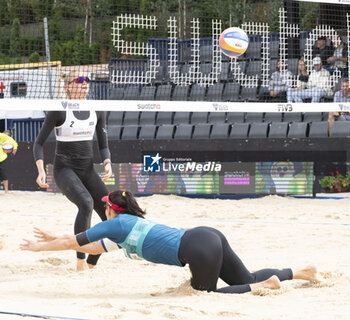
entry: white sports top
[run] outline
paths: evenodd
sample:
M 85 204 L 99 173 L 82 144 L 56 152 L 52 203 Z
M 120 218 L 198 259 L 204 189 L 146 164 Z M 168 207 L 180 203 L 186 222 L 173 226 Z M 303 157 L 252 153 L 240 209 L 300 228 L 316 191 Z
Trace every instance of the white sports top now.
M 97 121 L 97 116 L 95 111 L 91 111 L 88 119 L 84 120 L 80 120 L 75 117 L 72 110 L 66 110 L 66 118 L 64 123 L 60 126 L 55 128 L 55 133 L 57 141 L 69 142 L 78 141 L 85 141 L 92 140 L 94 134 Z

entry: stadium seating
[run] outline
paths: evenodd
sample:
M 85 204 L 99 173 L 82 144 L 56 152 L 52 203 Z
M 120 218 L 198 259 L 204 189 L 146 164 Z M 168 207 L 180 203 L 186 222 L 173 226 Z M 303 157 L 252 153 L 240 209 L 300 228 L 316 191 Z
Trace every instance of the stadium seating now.
M 253 122 L 252 124 L 251 122 L 249 133 L 249 138 L 267 138 L 268 132 L 268 128 L 269 124 L 264 122 Z
M 213 49 L 212 45 L 200 45 L 200 61 L 203 62 L 208 62 L 212 60 L 212 53 Z
M 180 140 L 178 139 L 191 139 L 192 137 L 193 125 L 187 124 L 179 124 L 176 128 L 174 136 L 174 139 Z
M 226 113 L 224 112 L 211 112 L 209 115 L 209 123 L 213 123 L 211 124 L 218 123 L 225 123 L 226 121 Z
M 166 67 L 165 67 L 162 65 L 161 64 L 158 68 L 158 72 L 156 73 L 156 77 L 153 81 L 154 84 L 158 85 L 163 83 L 167 81 L 165 74 L 166 72 Z
M 232 126 L 230 134 L 230 138 L 239 139 L 244 139 L 248 137 L 249 127 L 250 129 L 250 124 L 248 123 L 234 123 Z
M 276 71 L 276 67 L 278 62 L 278 59 L 270 59 L 269 62 L 269 73 L 271 74 Z
M 192 139 L 209 139 L 210 136 L 211 124 L 205 123 L 199 123 L 194 126 L 194 130 L 193 132 Z
M 222 100 L 225 101 L 238 101 L 239 98 L 240 84 L 236 82 L 229 82 L 225 84 L 225 85 L 223 93 L 223 97 Z
M 276 41 L 271 41 L 269 42 L 270 58 L 273 59 L 278 59 L 279 57 L 279 41 L 274 40 Z
M 227 115 L 227 123 L 233 124 L 234 123 L 243 123 L 245 120 L 245 113 L 243 112 L 228 112 Z
M 229 63 L 227 62 L 222 62 L 221 67 L 221 73 L 219 75 L 219 81 L 226 82 L 230 79 L 230 76 L 231 72 L 229 72 Z
M 270 125 L 268 137 L 271 138 L 286 138 L 287 136 L 289 125 L 289 123 L 285 122 L 272 122 Z
M 175 101 L 187 101 L 188 99 L 189 91 L 190 87 L 187 85 L 182 86 L 178 85 L 176 86 L 175 87 L 173 92 L 172 99 Z
M 191 61 L 192 57 L 191 55 L 192 55 L 191 47 L 189 43 L 184 43 L 180 44 L 182 45 L 180 49 L 180 63 L 189 63 L 187 62 Z
M 191 88 L 190 95 L 190 100 L 193 101 L 203 101 L 205 100 L 206 88 L 205 86 L 202 86 L 198 84 L 193 84 Z
M 328 136 L 329 126 L 328 121 L 315 121 L 310 124 L 309 137 L 312 138 L 327 138 Z
M 206 112 L 193 112 L 191 118 L 191 124 L 207 123 L 208 121 L 208 113 Z
M 155 139 L 157 126 L 153 125 L 145 125 L 140 128 L 139 137 L 139 139 L 147 140 L 151 140 Z
M 306 112 L 303 117 L 303 121 L 306 122 L 322 121 L 323 120 L 323 116 L 322 112 Z
M 124 95 L 123 99 L 128 100 L 138 100 L 140 95 L 139 86 L 126 86 L 128 87 L 124 88 Z
M 248 87 L 246 87 L 242 86 L 241 91 L 241 99 L 242 101 L 251 102 L 258 101 L 257 92 L 257 88 L 253 87 L 254 88 Z
M 156 120 L 156 124 L 160 125 L 167 124 L 172 124 L 173 122 L 173 112 L 158 112 L 157 118 Z
M 122 87 L 112 87 L 110 90 L 109 96 L 109 100 L 122 100 L 124 97 L 124 90 L 126 90 Z
M 330 112 L 323 112 L 323 115 L 322 120 L 324 121 L 328 121 L 329 113 Z
M 215 123 L 217 124 L 213 124 L 211 133 L 210 138 L 213 139 L 227 139 L 229 134 L 230 125 L 229 124 L 221 123 Z
M 298 72 L 298 64 L 299 60 L 295 58 L 291 59 L 288 59 L 287 62 L 288 66 L 288 70 L 293 74 L 296 75 Z
M 250 76 L 252 76 L 257 75 L 260 79 L 261 73 L 261 60 L 257 60 L 255 61 L 249 61 L 249 62 L 246 68 L 246 74 Z
M 154 111 L 150 111 L 146 112 L 141 112 L 141 114 L 139 118 L 139 121 L 140 125 L 151 125 L 155 124 L 157 113 Z
M 155 97 L 156 87 L 157 86 L 143 86 L 141 89 L 140 95 L 139 98 L 141 100 L 148 100 L 153 101 Z
M 288 134 L 288 138 L 305 138 L 307 137 L 308 123 L 302 122 L 291 122 L 290 125 Z
M 172 85 L 168 84 L 162 84 L 164 85 L 159 85 L 157 89 L 155 99 L 158 100 L 170 101 L 171 97 L 172 87 Z
M 282 113 L 276 112 L 267 112 L 266 114 L 265 112 L 264 121 L 267 122 L 281 122 L 282 120 Z
M 111 111 L 107 116 L 107 122 L 108 126 L 118 125 L 122 125 L 123 121 L 124 113 L 123 111 Z
M 166 124 L 159 126 L 157 131 L 156 134 L 156 139 L 173 139 L 173 135 L 175 127 L 174 125 L 170 124 Z
M 239 61 L 237 62 L 239 67 L 240 71 L 244 73 L 245 72 L 246 72 L 247 65 L 247 61 L 245 60 L 241 61 Z M 229 69 L 229 73 L 231 72 Z
M 191 113 L 189 112 L 175 112 L 174 114 L 173 123 L 176 124 L 188 124 L 190 123 L 190 119 Z
M 331 138 L 344 137 L 349 137 L 350 135 L 350 122 L 348 121 L 335 121 L 333 124 L 330 135 Z
M 245 121 L 248 122 L 262 122 L 263 120 L 263 116 L 264 114 L 262 113 L 254 112 L 250 112 L 246 114 L 246 118 Z
M 208 101 L 215 101 L 219 102 L 222 101 L 222 96 L 224 85 L 224 83 L 220 83 L 218 82 L 213 85 L 208 87 L 207 98 Z
M 124 126 L 131 125 L 135 125 L 139 123 L 139 120 L 140 112 L 128 111 L 126 111 L 124 115 L 124 119 L 123 124 Z
M 119 140 L 121 136 L 122 130 L 122 126 L 118 125 L 111 125 L 113 126 L 108 126 L 107 133 L 108 131 L 108 138 L 112 140 Z
M 292 113 L 284 113 L 283 116 L 283 121 L 286 122 L 301 122 L 302 120 L 302 113 L 294 112 L 290 112 Z
M 258 35 L 252 36 L 253 35 L 249 36 L 249 40 L 250 40 L 248 48 L 245 54 L 245 57 L 248 59 L 261 59 L 261 49 L 262 45 L 261 40 L 260 40 Z
M 211 62 L 209 63 L 201 63 L 200 66 L 200 72 L 204 74 L 205 75 L 207 75 L 211 73 L 212 71 L 212 64 Z
M 235 82 L 227 82 L 225 86 L 224 91 L 222 95 L 222 101 L 238 101 L 239 99 L 239 93 L 241 86 L 239 83 Z
M 124 140 L 136 140 L 138 139 L 138 135 L 139 127 L 136 125 L 126 125 L 128 126 L 124 126 L 123 131 L 122 129 L 121 139 Z

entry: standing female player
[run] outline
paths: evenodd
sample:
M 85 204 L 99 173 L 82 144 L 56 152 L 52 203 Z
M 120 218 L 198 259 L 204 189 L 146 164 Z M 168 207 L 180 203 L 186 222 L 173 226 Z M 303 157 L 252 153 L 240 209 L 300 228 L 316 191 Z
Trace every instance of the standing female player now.
M 54 177 L 57 185 L 66 197 L 78 207 L 78 213 L 75 220 L 74 231 L 77 234 L 89 228 L 93 209 L 97 212 L 102 220 L 106 220 L 105 211 L 100 198 L 107 193 L 107 189 L 103 181 L 107 180 L 112 174 L 112 170 L 105 126 L 106 120 L 105 112 L 85 111 L 53 111 L 47 113 L 43 126 L 34 144 L 34 156 L 38 171 L 38 176 L 36 181 L 41 188 L 48 188 L 43 158 L 43 145 L 54 128 L 56 139 L 56 151 L 54 162 Z M 88 78 L 71 72 L 65 79 L 65 86 L 66 94 L 69 99 L 84 99 L 88 91 Z M 96 133 L 100 155 L 104 165 L 105 174 L 102 180 L 94 170 L 93 165 L 93 141 L 94 131 Z M 77 271 L 83 270 L 95 266 L 99 257 L 98 255 L 90 255 L 85 262 L 85 254 L 77 251 Z
M 315 267 L 311 266 L 301 270 L 283 269 L 265 269 L 251 273 L 233 251 L 224 235 L 218 230 L 208 227 L 197 227 L 189 230 L 173 228 L 149 221 L 143 218 L 145 213 L 139 206 L 136 200 L 130 192 L 113 191 L 101 199 L 106 203 L 106 215 L 108 220 L 100 223 L 88 230 L 80 233 L 75 236 L 65 236 L 59 237 L 35 228 L 35 236 L 39 238 L 39 242 L 24 240 L 26 242 L 19 247 L 23 250 L 36 251 L 77 250 L 96 254 L 106 252 L 118 248 L 122 248 L 127 256 L 132 259 L 145 259 L 154 263 L 182 266 L 188 263 L 191 273 L 191 285 L 194 289 L 226 293 L 243 293 L 262 288 L 276 289 L 280 287 L 280 281 L 295 279 L 301 279 L 311 281 L 317 281 L 317 272 Z M 229 286 L 218 289 L 217 282 L 220 277 Z

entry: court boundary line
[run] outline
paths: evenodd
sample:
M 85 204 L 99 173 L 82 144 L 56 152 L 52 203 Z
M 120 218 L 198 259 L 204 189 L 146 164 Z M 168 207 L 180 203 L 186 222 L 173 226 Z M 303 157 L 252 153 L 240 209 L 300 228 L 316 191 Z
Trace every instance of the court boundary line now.
M 1 311 L 0 309 L 0 314 L 5 314 L 13 316 L 15 315 L 25 317 L 32 317 L 46 319 L 57 319 L 76 320 L 88 320 L 90 319 L 82 318 L 77 318 L 58 316 L 46 315 L 34 314 L 18 312 Z

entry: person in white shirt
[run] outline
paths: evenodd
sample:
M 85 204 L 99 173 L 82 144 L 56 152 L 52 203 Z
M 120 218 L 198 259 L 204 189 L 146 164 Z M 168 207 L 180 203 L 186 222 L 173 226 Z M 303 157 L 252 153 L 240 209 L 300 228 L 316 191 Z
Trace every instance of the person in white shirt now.
M 303 99 L 311 98 L 311 102 L 319 102 L 322 97 L 331 96 L 333 93 L 330 84 L 330 73 L 326 70 L 322 68 L 322 62 L 320 57 L 314 57 L 313 62 L 314 69 L 310 74 L 307 85 L 307 88 L 299 90 L 289 90 L 287 93 L 287 98 L 288 102 L 303 102 Z

